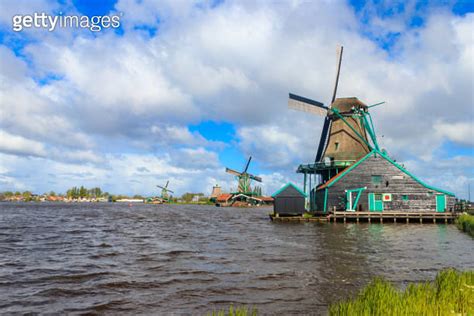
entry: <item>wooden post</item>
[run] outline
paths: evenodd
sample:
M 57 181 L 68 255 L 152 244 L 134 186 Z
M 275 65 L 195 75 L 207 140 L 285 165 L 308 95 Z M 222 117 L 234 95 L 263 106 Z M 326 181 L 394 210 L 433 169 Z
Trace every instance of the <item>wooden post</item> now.
M 394 216 L 394 223 L 398 222 L 396 220 L 396 216 Z
M 409 217 L 407 215 L 406 219 L 406 223 L 409 224 Z

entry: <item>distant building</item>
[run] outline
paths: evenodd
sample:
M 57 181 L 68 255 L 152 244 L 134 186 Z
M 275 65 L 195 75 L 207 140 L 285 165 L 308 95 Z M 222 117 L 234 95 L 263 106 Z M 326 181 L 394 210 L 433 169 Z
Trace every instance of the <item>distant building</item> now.
M 217 183 L 214 187 L 213 185 L 211 196 L 210 194 L 210 199 L 212 202 L 216 202 L 217 198 L 218 197 L 222 194 L 222 190 L 220 186 Z

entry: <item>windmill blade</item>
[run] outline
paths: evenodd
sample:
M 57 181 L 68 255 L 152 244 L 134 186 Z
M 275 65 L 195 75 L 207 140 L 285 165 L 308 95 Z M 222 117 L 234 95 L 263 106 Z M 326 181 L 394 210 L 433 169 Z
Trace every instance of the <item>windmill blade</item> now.
M 368 108 L 371 108 L 376 106 L 381 105 L 387 102 L 384 101 L 382 102 L 381 102 L 368 106 Z
M 315 162 L 319 162 L 323 153 L 323 151 L 325 148 L 326 147 L 327 135 L 330 127 L 331 119 L 327 116 L 325 119 L 323 127 L 319 144 L 315 160 Z
M 262 182 L 262 178 L 257 176 L 251 175 L 249 175 L 249 178 L 258 182 Z
M 343 50 L 343 46 L 339 46 L 337 49 L 337 66 L 336 79 L 332 97 L 331 104 L 335 101 L 336 97 L 337 90 L 340 72 L 340 66 L 341 68 Z
M 241 173 L 232 169 L 226 168 L 226 172 L 236 176 L 241 176 Z
M 166 189 L 166 192 L 169 192 L 174 193 L 172 190 Z
M 168 180 L 165 186 L 165 188 L 167 188 L 169 183 L 169 180 Z
M 250 162 L 252 158 L 251 156 L 250 156 L 245 168 L 243 172 L 241 173 L 246 173 L 248 169 Z
M 158 188 L 166 190 L 166 188 L 162 186 L 158 185 L 156 185 Z
M 288 107 L 291 109 L 310 113 L 318 115 L 326 115 L 328 107 L 324 106 L 324 104 L 320 102 L 303 97 L 289 93 Z

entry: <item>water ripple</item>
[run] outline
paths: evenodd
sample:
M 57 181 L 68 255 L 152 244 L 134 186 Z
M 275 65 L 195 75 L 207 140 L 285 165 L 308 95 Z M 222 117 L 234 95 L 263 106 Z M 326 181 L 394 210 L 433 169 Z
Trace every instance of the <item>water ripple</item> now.
M 410 282 L 431 279 L 442 268 L 474 269 L 474 255 L 465 249 L 472 249 L 472 238 L 459 232 L 453 225 L 305 224 L 280 224 L 270 222 L 267 217 L 268 209 L 239 209 L 202 206 L 96 204 L 0 203 L 0 314 L 163 314 L 201 314 L 233 304 L 245 304 L 257 307 L 262 314 L 300 315 L 305 314 L 325 314 L 328 303 L 353 294 L 375 275 L 381 275 L 402 286 Z

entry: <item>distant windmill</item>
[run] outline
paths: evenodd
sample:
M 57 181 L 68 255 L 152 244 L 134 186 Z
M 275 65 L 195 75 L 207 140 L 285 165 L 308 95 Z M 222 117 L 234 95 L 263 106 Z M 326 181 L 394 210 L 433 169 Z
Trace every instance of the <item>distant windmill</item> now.
M 158 188 L 162 189 L 161 196 L 161 197 L 164 201 L 168 201 L 169 200 L 169 196 L 168 192 L 173 193 L 174 193 L 173 191 L 168 189 L 169 181 L 169 179 L 166 183 L 166 185 L 164 186 L 157 185 Z
M 226 168 L 226 172 L 231 174 L 237 177 L 238 179 L 238 193 L 240 193 L 248 195 L 253 195 L 253 194 L 250 183 L 252 179 L 258 182 L 262 182 L 262 179 L 259 177 L 248 173 L 247 171 L 249 167 L 252 157 L 250 156 L 246 165 L 243 171 L 239 172 L 229 168 Z

